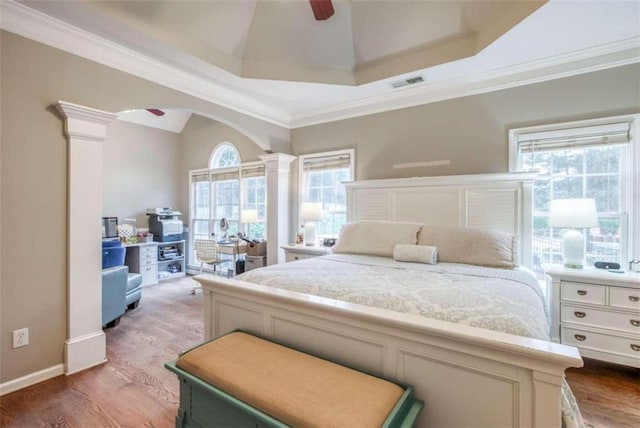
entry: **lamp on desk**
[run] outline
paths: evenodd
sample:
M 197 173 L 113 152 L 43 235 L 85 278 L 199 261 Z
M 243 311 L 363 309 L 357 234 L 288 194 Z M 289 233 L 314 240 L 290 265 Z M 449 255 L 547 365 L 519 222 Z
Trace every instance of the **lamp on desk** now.
M 246 234 L 251 237 L 250 226 L 252 224 L 258 223 L 257 213 L 257 209 L 242 209 L 240 219 L 242 224 L 246 224 Z
M 549 223 L 551 227 L 570 228 L 563 233 L 562 242 L 562 246 L 564 267 L 582 269 L 585 255 L 585 246 L 583 234 L 579 229 L 594 227 L 599 225 L 595 203 L 595 199 L 560 199 L 551 201 Z
M 314 221 L 322 220 L 322 204 L 314 202 L 303 202 L 301 205 L 300 218 L 304 223 L 304 242 L 305 246 L 311 246 L 315 245 L 315 226 Z

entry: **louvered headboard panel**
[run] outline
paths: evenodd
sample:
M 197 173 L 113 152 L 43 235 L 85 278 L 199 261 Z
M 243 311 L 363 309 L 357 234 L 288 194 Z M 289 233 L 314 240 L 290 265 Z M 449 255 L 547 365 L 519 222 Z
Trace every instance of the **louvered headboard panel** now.
M 368 220 L 412 221 L 430 224 L 453 225 L 473 227 L 510 232 L 518 235 L 520 244 L 519 252 L 521 264 L 531 267 L 532 214 L 532 187 L 535 174 L 527 173 L 515 173 L 511 174 L 491 174 L 357 181 L 346 184 L 347 192 L 347 221 Z

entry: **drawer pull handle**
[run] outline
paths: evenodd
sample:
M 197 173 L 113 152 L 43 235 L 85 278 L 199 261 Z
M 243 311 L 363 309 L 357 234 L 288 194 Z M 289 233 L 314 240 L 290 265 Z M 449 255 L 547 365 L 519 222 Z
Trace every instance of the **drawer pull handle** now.
M 587 291 L 585 290 L 577 290 L 577 293 L 582 296 L 587 295 Z
M 575 334 L 574 336 L 576 340 L 581 341 L 582 341 L 586 340 L 586 336 L 584 335 L 579 334 Z M 640 350 L 640 347 L 639 348 Z
M 630 294 L 629 299 L 630 301 L 634 302 L 638 302 L 640 299 L 640 297 L 639 296 L 631 295 Z
M 635 351 L 640 351 L 640 345 L 632 344 L 630 344 L 631 349 Z
M 586 315 L 586 313 L 577 311 L 575 311 L 574 314 L 577 318 L 584 318 Z
M 631 319 L 630 322 L 633 326 L 637 327 L 640 326 L 640 320 Z

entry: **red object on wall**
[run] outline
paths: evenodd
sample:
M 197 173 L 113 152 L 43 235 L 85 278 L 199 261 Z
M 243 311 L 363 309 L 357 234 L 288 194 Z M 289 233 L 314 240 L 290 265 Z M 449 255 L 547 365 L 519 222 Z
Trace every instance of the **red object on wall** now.
M 331 0 L 309 0 L 315 19 L 320 21 L 325 20 L 331 17 L 334 13 L 334 9 Z
M 165 114 L 162 110 L 158 109 L 145 109 L 148 111 L 153 114 L 157 116 L 163 116 Z

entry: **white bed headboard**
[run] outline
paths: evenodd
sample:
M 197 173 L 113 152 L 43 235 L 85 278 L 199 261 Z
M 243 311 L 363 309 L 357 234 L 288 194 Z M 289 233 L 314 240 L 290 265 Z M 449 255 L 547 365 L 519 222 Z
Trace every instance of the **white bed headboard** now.
M 409 178 L 358 181 L 346 183 L 347 197 L 347 221 L 369 220 L 413 221 L 429 224 L 452 225 L 481 228 L 508 232 L 519 235 L 519 256 L 521 264 L 531 267 L 532 261 L 532 190 L 535 173 L 511 173 Z

